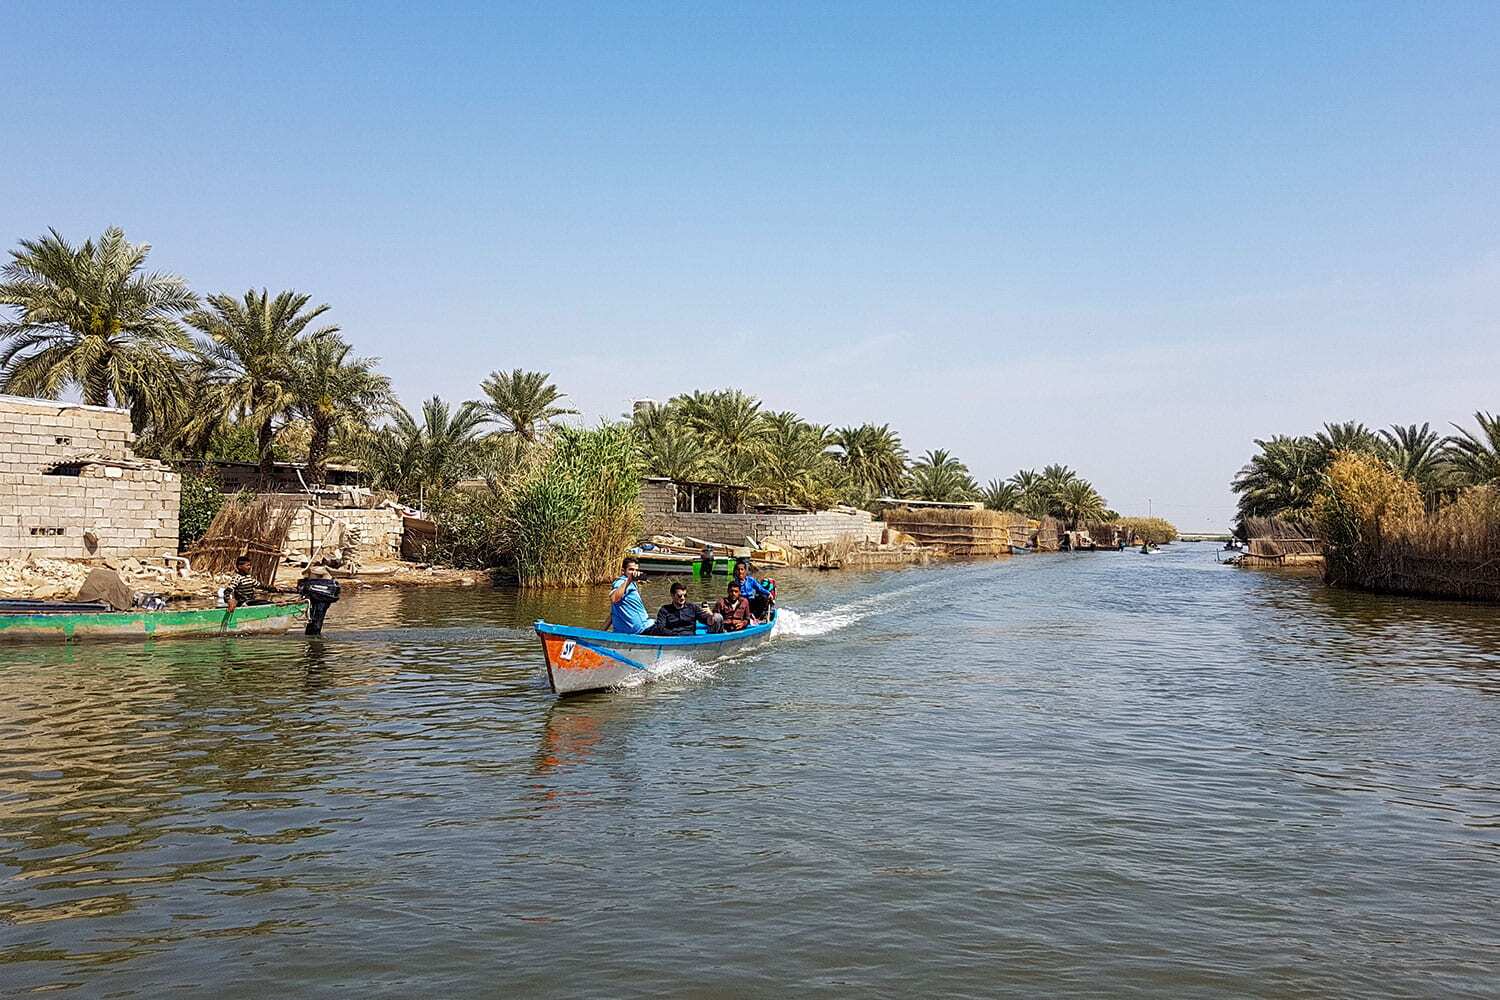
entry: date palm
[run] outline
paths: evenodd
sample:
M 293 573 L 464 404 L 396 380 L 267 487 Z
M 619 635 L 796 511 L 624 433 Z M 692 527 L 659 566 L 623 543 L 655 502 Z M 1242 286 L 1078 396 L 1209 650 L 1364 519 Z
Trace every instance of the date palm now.
M 308 331 L 312 323 L 330 308 L 326 304 L 308 308 L 309 295 L 286 290 L 271 298 L 266 290 L 250 289 L 239 299 L 224 293 L 208 296 L 205 306 L 188 315 L 188 323 L 202 334 L 197 340 L 196 380 L 198 387 L 197 412 L 187 426 L 188 435 L 197 438 L 231 418 L 248 421 L 255 428 L 261 478 L 270 478 L 277 421 L 288 415 L 295 402 L 293 388 L 297 348 L 305 339 L 336 334 L 339 328 L 331 325 Z
M 927 451 L 913 464 L 908 477 L 909 490 L 918 499 L 932 501 L 955 502 L 972 500 L 979 492 L 977 485 L 970 475 L 967 467 L 945 449 Z
M 1453 425 L 1459 433 L 1445 439 L 1445 450 L 1455 474 L 1465 485 L 1485 485 L 1500 482 L 1500 414 L 1493 415 L 1480 411 L 1473 414 L 1479 429 L 1477 434 L 1457 425 Z
M 1080 524 L 1106 520 L 1107 507 L 1104 500 L 1090 483 L 1082 479 L 1074 477 L 1059 488 L 1055 497 L 1061 515 L 1069 522 L 1072 529 L 1077 530 Z
M 164 424 L 181 397 L 182 370 L 181 357 L 189 342 L 177 319 L 196 305 L 197 299 L 179 276 L 142 272 L 150 244 L 130 244 L 119 228 L 108 228 L 97 242 L 88 239 L 76 249 L 54 230 L 38 240 L 22 240 L 0 275 L 0 305 L 14 308 L 16 315 L 0 324 L 0 391 L 53 399 L 66 390 L 78 390 L 87 405 L 129 407 L 137 432 L 150 423 Z
M 765 415 L 765 448 L 755 476 L 755 491 L 758 496 L 772 503 L 795 505 L 810 509 L 824 509 L 837 499 L 838 486 L 842 485 L 842 471 L 830 452 L 832 440 L 825 427 L 806 422 L 793 412 L 778 412 Z
M 1230 488 L 1239 495 L 1238 516 L 1241 523 L 1252 517 L 1293 518 L 1308 511 L 1322 483 L 1326 445 L 1314 438 L 1277 436 L 1270 439 L 1254 441 L 1260 450 L 1236 476 Z
M 716 467 L 721 482 L 736 485 L 749 485 L 756 466 L 764 453 L 766 427 L 760 401 L 738 390 L 709 391 L 674 397 L 669 404 L 680 417 L 685 427 L 698 435 L 711 455 L 711 464 Z
M 832 432 L 831 441 L 840 453 L 840 458 L 853 488 L 863 501 L 883 495 L 893 495 L 898 492 L 906 472 L 907 454 L 898 435 L 887 425 L 864 424 L 856 427 L 843 427 Z
M 1012 476 L 1009 482 L 1018 494 L 1017 510 L 1037 519 L 1047 515 L 1051 508 L 1051 494 L 1048 481 L 1045 475 L 1033 469 L 1022 469 Z
M 376 371 L 379 358 L 351 357 L 352 346 L 336 334 L 329 333 L 303 340 L 294 347 L 290 386 L 293 412 L 306 421 L 310 434 L 307 452 L 308 482 L 314 486 L 325 483 L 329 445 L 335 434 L 348 434 L 351 430 L 368 425 L 373 417 L 388 411 L 394 401 L 390 380 Z
M 474 472 L 481 459 L 483 426 L 488 418 L 481 404 L 469 400 L 455 408 L 435 395 L 423 403 L 419 419 L 403 407 L 395 406 L 391 412 L 392 423 L 369 435 L 363 445 L 361 459 L 374 487 L 393 491 L 408 499 L 416 499 L 422 492 L 445 489 Z
M 981 499 L 987 509 L 998 511 L 1014 511 L 1019 509 L 1022 497 L 1021 493 L 1012 482 L 993 479 L 984 490 Z
M 1447 488 L 1451 471 L 1444 451 L 1442 438 L 1425 423 L 1420 428 L 1416 425 L 1392 425 L 1391 429 L 1380 430 L 1383 458 L 1402 476 L 1417 484 L 1429 504 Z
M 557 405 L 565 396 L 550 381 L 549 373 L 516 369 L 510 372 L 493 372 L 481 385 L 488 399 L 482 404 L 485 411 L 505 423 L 505 433 L 515 434 L 528 444 L 534 443 L 545 428 L 558 417 L 575 414 L 576 410 Z

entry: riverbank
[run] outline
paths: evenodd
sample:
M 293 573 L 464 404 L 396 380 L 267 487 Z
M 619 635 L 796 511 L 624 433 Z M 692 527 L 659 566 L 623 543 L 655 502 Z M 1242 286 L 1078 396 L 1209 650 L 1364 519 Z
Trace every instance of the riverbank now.
M 188 603 L 214 598 L 220 588 L 230 583 L 230 575 L 204 573 L 135 559 L 115 560 L 60 560 L 30 557 L 23 559 L 0 560 L 0 599 L 65 600 L 75 597 L 88 573 L 101 566 L 116 570 L 134 592 L 160 594 L 173 603 Z M 397 562 L 384 562 L 360 566 L 358 573 L 336 572 L 335 577 L 343 587 L 418 586 L 472 586 L 491 583 L 491 572 Z M 277 592 L 291 592 L 301 571 L 288 565 L 277 577 Z

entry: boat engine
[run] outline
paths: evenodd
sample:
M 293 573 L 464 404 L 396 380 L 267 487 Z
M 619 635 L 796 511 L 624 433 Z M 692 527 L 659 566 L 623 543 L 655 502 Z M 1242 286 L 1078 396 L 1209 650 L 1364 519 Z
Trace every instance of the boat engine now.
M 308 600 L 310 604 L 305 636 L 320 636 L 328 608 L 340 599 L 340 586 L 335 579 L 314 577 L 300 580 L 296 589 Z

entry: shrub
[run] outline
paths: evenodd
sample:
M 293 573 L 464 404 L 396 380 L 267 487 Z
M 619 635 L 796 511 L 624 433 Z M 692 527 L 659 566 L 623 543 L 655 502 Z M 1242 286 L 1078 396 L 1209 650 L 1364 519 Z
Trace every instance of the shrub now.
M 203 537 L 213 520 L 225 503 L 225 495 L 217 478 L 212 472 L 200 470 L 188 470 L 181 473 L 181 488 L 179 512 L 179 547 L 184 550 Z
M 1162 518 L 1150 517 L 1122 517 L 1115 521 L 1116 526 L 1123 530 L 1128 538 L 1137 539 L 1157 545 L 1168 544 L 1178 539 L 1178 532 L 1174 525 Z

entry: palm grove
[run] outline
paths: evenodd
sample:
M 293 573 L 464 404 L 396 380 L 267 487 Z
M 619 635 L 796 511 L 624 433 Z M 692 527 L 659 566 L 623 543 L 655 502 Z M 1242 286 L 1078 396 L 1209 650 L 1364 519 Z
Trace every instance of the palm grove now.
M 1240 535 L 1314 535 L 1328 543 L 1327 573 L 1331 581 L 1374 589 L 1462 597 L 1494 597 L 1477 582 L 1500 549 L 1500 416 L 1481 411 L 1474 414 L 1477 430 L 1455 425 L 1452 434 L 1443 435 L 1428 425 L 1396 425 L 1377 431 L 1357 422 L 1329 423 L 1313 435 L 1275 437 L 1255 441 L 1258 451 L 1235 477 Z M 1419 563 L 1425 567 L 1417 580 L 1411 567 Z
M 430 506 L 444 516 L 447 556 L 457 562 L 489 564 L 502 557 L 526 583 L 573 583 L 598 579 L 639 530 L 637 487 L 642 474 L 744 485 L 754 501 L 817 508 L 893 495 L 937 501 L 982 501 L 991 509 L 1055 516 L 1075 526 L 1116 517 L 1091 484 L 1063 465 L 1024 471 L 981 488 L 963 463 L 941 448 L 910 460 L 898 434 L 885 424 L 833 428 L 763 407 L 758 399 L 737 390 L 698 391 L 638 409 L 629 420 L 582 429 L 555 422 L 573 412 L 546 373 L 518 370 L 493 372 L 481 385 L 482 398 L 454 405 L 434 396 L 413 413 L 400 405 L 376 358 L 359 356 L 327 316 L 329 307 L 297 291 L 196 294 L 181 277 L 145 270 L 150 249 L 114 227 L 76 247 L 56 232 L 19 243 L 0 277 L 0 304 L 13 314 L 0 321 L 0 391 L 46 398 L 75 393 L 87 404 L 124 406 L 132 415 L 140 453 L 169 460 L 213 459 L 257 462 L 266 477 L 277 460 L 303 462 L 310 486 L 324 483 L 329 461 L 357 462 L 375 487 Z

